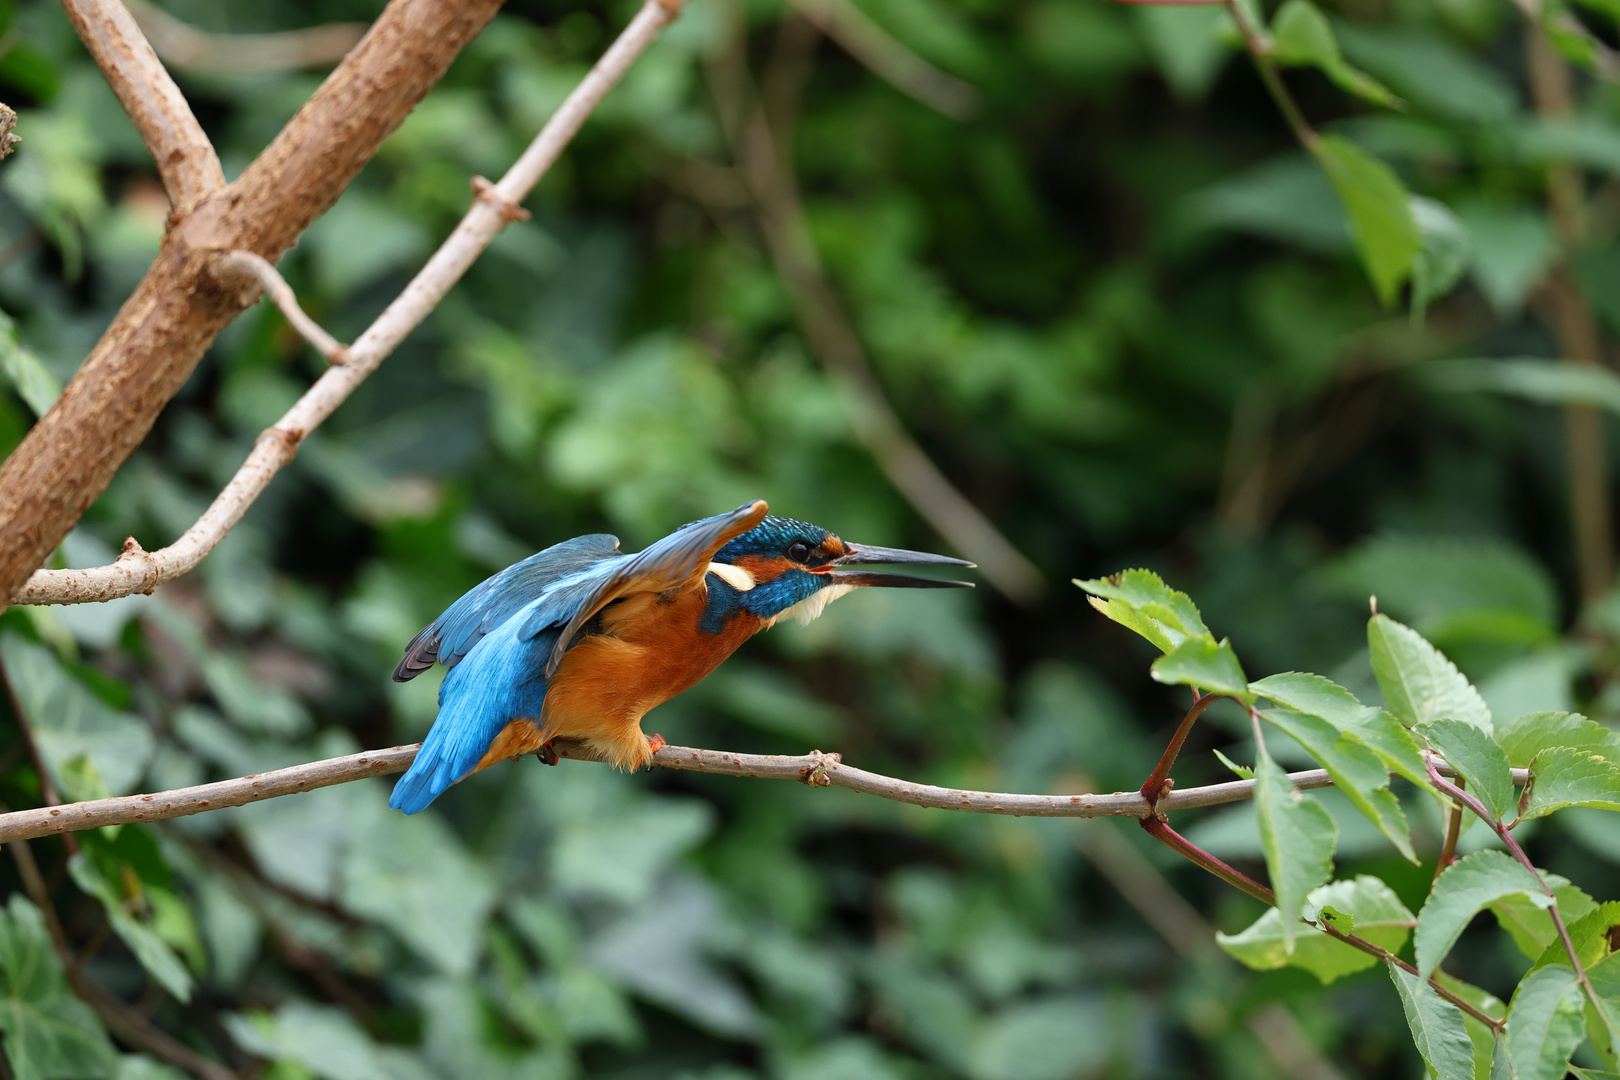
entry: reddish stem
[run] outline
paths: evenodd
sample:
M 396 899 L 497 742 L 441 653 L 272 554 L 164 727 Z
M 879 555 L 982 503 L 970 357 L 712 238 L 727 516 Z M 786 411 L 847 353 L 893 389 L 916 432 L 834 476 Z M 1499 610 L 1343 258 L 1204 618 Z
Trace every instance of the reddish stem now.
M 1140 790 L 1143 797 L 1152 806 L 1156 806 L 1158 800 L 1164 793 L 1163 789 L 1171 768 L 1176 760 L 1193 724 L 1204 709 L 1223 695 L 1212 694 L 1204 695 L 1194 689 L 1195 700 L 1174 734 L 1155 769 Z
M 1140 819 L 1140 824 L 1150 835 L 1189 860 L 1219 877 L 1223 880 L 1270 906 L 1276 906 L 1275 894 L 1269 889 L 1187 840 L 1157 816 L 1150 816 Z
M 1439 877 L 1454 860 L 1457 843 L 1460 835 L 1462 808 L 1459 804 L 1453 804 L 1448 813 L 1448 821 L 1447 832 L 1437 864 L 1433 880 L 1437 881 Z M 1456 784 L 1460 791 L 1465 785 L 1460 776 Z

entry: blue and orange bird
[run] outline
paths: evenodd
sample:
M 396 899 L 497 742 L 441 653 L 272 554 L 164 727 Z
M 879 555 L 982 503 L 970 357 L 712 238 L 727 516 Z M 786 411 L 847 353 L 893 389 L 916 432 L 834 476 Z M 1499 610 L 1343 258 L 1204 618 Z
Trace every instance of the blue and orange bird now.
M 926 588 L 972 587 L 966 582 L 851 569 L 866 564 L 974 565 L 956 558 L 845 542 L 820 526 L 770 515 L 763 500 L 690 524 L 634 555 L 624 555 L 613 535 L 586 535 L 554 545 L 490 577 L 467 593 L 413 639 L 391 677 L 407 681 L 438 662 L 448 669 L 439 693 L 439 712 L 413 763 L 394 788 L 389 805 L 408 814 L 422 810 L 452 784 L 496 762 L 532 752 L 553 763 L 553 739 L 581 740 L 621 769 L 644 766 L 665 740 L 644 735 L 639 723 L 648 711 L 703 679 L 753 634 L 788 616 L 809 623 L 833 600 L 861 586 Z

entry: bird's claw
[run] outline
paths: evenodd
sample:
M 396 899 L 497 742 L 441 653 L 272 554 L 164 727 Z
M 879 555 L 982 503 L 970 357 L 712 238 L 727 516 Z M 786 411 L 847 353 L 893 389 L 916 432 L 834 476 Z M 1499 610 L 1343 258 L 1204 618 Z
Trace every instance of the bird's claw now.
M 655 733 L 647 737 L 648 748 L 650 753 L 655 753 L 659 750 L 665 748 L 668 744 L 663 736 Z
M 535 753 L 536 758 L 545 765 L 556 766 L 559 762 L 559 757 L 556 752 L 552 741 L 548 739 Z

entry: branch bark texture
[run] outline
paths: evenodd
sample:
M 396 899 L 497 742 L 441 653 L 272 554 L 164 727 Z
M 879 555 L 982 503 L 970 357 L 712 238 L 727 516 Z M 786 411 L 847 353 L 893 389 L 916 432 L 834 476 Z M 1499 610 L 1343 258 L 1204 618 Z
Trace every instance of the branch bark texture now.
M 318 217 L 442 75 L 457 53 L 497 12 L 500 0 L 393 0 L 358 45 L 240 178 L 189 207 L 181 200 L 155 263 L 54 405 L 0 468 L 0 596 L 11 596 L 101 493 L 220 331 L 256 296 L 256 290 L 236 274 L 224 279 L 215 270 L 216 254 L 244 249 L 274 261 Z M 106 38 L 106 56 L 96 55 L 117 90 L 120 78 L 135 86 L 137 53 L 157 60 L 141 37 L 143 51 L 129 44 L 139 28 L 115 0 L 67 0 L 88 21 L 82 29 L 96 54 Z M 130 88 L 125 108 L 146 108 L 147 97 Z

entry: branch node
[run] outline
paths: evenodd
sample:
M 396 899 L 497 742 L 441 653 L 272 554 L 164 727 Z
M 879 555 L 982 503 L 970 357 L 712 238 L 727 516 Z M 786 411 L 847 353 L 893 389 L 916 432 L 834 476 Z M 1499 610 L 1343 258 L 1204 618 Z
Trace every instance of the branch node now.
M 826 787 L 831 785 L 832 781 L 828 771 L 828 765 L 835 766 L 841 763 L 841 755 L 836 753 L 823 753 L 818 750 L 813 750 L 809 756 L 815 762 L 799 770 L 799 780 L 808 786 Z
M 283 464 L 291 461 L 296 454 L 301 443 L 307 436 L 308 432 L 300 428 L 288 428 L 276 425 L 263 431 L 256 442 L 261 443 L 268 441 L 275 442 Z
M 532 216 L 530 211 L 508 198 L 495 183 L 482 176 L 475 176 L 470 180 L 475 200 L 487 203 L 495 209 L 507 223 L 514 223 L 527 220 Z
M 656 3 L 667 11 L 672 19 L 680 15 L 684 6 L 685 0 L 648 0 Z

